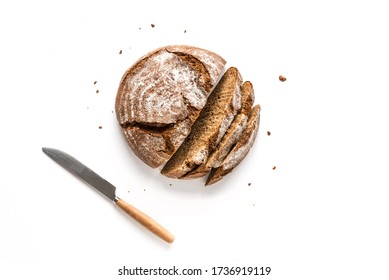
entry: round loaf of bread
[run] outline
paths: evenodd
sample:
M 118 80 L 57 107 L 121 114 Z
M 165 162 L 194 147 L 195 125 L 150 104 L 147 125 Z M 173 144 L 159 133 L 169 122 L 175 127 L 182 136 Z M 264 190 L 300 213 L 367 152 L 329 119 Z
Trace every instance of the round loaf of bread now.
M 145 55 L 126 71 L 122 78 L 118 89 L 115 106 L 117 118 L 129 145 L 135 154 L 144 162 L 154 168 L 161 166 L 172 156 L 190 132 L 193 124 L 207 101 L 208 97 L 223 71 L 226 61 L 220 56 L 210 51 L 190 46 L 175 45 L 159 48 Z
M 167 46 L 155 50 L 145 55 L 126 71 L 120 83 L 116 99 L 116 110 L 117 118 L 129 145 L 135 154 L 148 165 L 154 168 L 164 165 L 160 173 L 170 178 L 187 179 L 197 178 L 210 174 L 205 185 L 210 185 L 220 180 L 234 169 L 245 157 L 254 143 L 258 130 L 260 109 L 259 105 L 254 106 L 254 92 L 252 84 L 248 81 L 244 82 L 237 68 L 231 67 L 224 72 L 225 60 L 213 52 L 190 46 Z

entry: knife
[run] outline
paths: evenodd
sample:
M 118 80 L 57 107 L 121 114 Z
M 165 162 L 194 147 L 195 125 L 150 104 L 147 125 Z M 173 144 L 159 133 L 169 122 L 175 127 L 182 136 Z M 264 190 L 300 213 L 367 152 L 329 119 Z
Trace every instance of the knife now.
M 174 236 L 167 230 L 147 215 L 128 203 L 116 196 L 116 187 L 97 174 L 78 160 L 64 152 L 56 149 L 44 147 L 42 151 L 61 166 L 71 173 L 90 185 L 99 192 L 115 203 L 120 208 L 130 216 L 146 228 L 159 237 L 169 243 L 174 242 Z

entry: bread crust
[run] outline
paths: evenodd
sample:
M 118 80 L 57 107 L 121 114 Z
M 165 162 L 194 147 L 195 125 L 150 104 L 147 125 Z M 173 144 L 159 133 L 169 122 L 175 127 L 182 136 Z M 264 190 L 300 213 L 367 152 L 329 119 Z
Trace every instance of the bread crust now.
M 145 55 L 126 71 L 121 80 L 116 97 L 115 107 L 117 118 L 129 145 L 136 155 L 144 162 L 154 168 L 159 166 L 166 162 L 177 149 L 189 133 L 192 125 L 205 105 L 208 97 L 224 68 L 225 60 L 215 53 L 195 47 L 175 45 L 159 48 Z
M 246 156 L 253 145 L 255 141 L 258 131 L 260 119 L 260 105 L 255 105 L 253 109 L 248 120 L 246 128 L 239 140 L 226 157 L 223 162 L 219 167 L 212 169 L 205 183 L 206 187 L 219 181 L 226 175 L 232 171 L 235 167 L 241 163 L 241 162 Z
M 242 135 L 247 123 L 247 120 L 251 112 L 254 101 L 254 90 L 251 82 L 247 81 L 241 86 L 242 104 L 241 108 L 235 116 L 233 121 L 217 146 L 212 152 L 205 163 L 201 164 L 200 166 L 193 170 L 189 173 L 185 175 L 185 178 L 196 178 L 201 177 L 207 174 L 213 168 L 219 167 L 222 163 L 224 159 L 230 151 L 233 146 L 238 142 Z
M 116 97 L 115 108 L 117 118 L 130 148 L 146 164 L 154 168 L 164 165 L 160 172 L 167 177 L 185 179 L 197 178 L 209 174 L 206 185 L 214 184 L 235 168 L 245 157 L 254 143 L 258 131 L 260 114 L 260 105 L 253 106 L 254 92 L 252 84 L 247 81 L 243 83 L 241 75 L 235 67 L 231 67 L 223 74 L 226 61 L 215 53 L 197 47 L 178 45 L 161 47 L 146 54 L 133 64 L 124 74 L 120 82 Z
M 241 88 L 242 80 L 238 70 L 234 67 L 230 67 L 223 76 L 218 84 L 210 96 L 206 105 L 201 112 L 200 116 L 193 125 L 191 132 L 174 155 L 170 159 L 163 168 L 161 173 L 167 177 L 187 179 L 197 177 L 195 173 L 190 175 L 188 173 L 201 165 L 205 163 L 224 135 L 233 120 L 234 117 L 241 108 Z

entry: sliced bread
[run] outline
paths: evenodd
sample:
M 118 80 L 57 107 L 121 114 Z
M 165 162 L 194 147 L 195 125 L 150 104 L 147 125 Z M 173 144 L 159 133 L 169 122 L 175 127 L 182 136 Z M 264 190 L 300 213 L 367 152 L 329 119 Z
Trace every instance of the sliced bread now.
M 242 101 L 242 105 L 240 110 L 239 110 L 230 126 L 217 146 L 208 158 L 208 160 L 184 176 L 184 178 L 196 178 L 201 177 L 207 174 L 212 168 L 220 166 L 222 162 L 227 155 L 231 149 L 237 142 L 240 138 L 246 126 L 247 120 L 251 112 L 254 101 L 254 91 L 251 82 L 245 81 L 241 87 Z
M 207 186 L 215 183 L 222 179 L 226 175 L 232 171 L 246 156 L 253 145 L 256 138 L 259 126 L 260 116 L 260 105 L 255 105 L 250 115 L 245 129 L 239 140 L 236 144 L 228 154 L 223 161 L 218 167 L 212 169 L 207 179 L 206 184 Z
M 236 115 L 241 108 L 241 89 L 242 79 L 238 71 L 235 67 L 231 67 L 225 73 L 209 97 L 207 103 L 201 112 L 198 118 L 193 124 L 191 132 L 179 148 L 167 162 L 161 171 L 164 176 L 175 178 L 184 178 L 184 176 L 195 168 L 205 163 L 224 135 Z

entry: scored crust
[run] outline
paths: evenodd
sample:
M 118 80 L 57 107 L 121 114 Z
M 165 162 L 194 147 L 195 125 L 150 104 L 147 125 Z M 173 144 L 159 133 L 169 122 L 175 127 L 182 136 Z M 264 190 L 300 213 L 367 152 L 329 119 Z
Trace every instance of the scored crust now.
M 164 165 L 160 173 L 168 177 L 182 179 L 196 178 L 209 174 L 206 185 L 210 185 L 216 183 L 233 170 L 245 157 L 254 143 L 258 131 L 260 109 L 259 105 L 252 107 L 254 102 L 254 92 L 252 84 L 247 81 L 242 84 L 242 78 L 236 67 L 231 67 L 223 74 L 226 61 L 217 54 L 203 49 L 190 46 L 175 45 L 159 48 L 143 56 L 124 73 L 117 92 L 115 107 L 117 118 L 130 148 L 145 163 L 154 168 Z
M 192 125 L 198 117 L 201 110 L 205 105 L 209 96 L 224 68 L 225 60 L 215 53 L 195 47 L 178 45 L 160 48 L 145 55 L 126 71 L 121 80 L 117 94 L 115 107 L 117 118 L 129 145 L 135 154 L 144 162 L 154 168 L 163 164 L 171 157 L 191 131 Z

